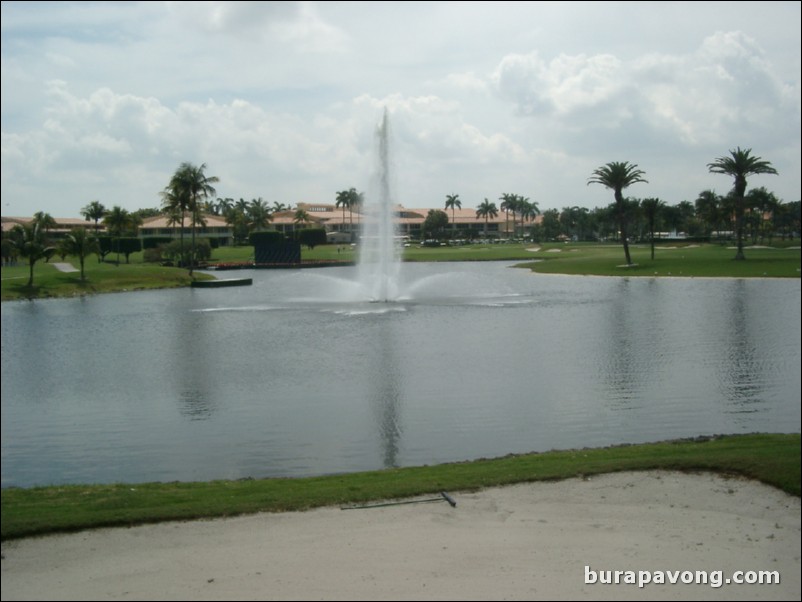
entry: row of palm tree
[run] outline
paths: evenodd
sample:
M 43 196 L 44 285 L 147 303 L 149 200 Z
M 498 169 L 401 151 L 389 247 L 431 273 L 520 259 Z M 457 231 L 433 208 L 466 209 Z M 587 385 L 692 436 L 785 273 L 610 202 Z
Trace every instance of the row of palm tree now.
M 364 197 L 363 193 L 358 192 L 355 188 L 351 187 L 350 189 L 340 191 L 336 193 L 336 207 L 341 207 L 343 212 L 343 222 L 345 219 L 345 210 L 348 209 L 349 213 L 349 229 L 353 238 L 353 212 L 358 211 L 364 202 Z
M 506 228 L 509 233 L 508 219 L 512 215 L 513 223 L 512 233 L 516 233 L 517 217 L 521 216 L 521 222 L 533 220 L 540 212 L 537 203 L 529 200 L 529 198 L 516 194 L 504 193 L 500 197 L 500 209 L 505 212 L 507 224 Z M 494 219 L 498 216 L 499 208 L 486 198 L 476 209 L 476 219 L 484 218 L 485 222 L 484 235 L 487 236 L 487 227 L 489 219 Z M 452 215 L 452 230 L 456 233 L 455 209 L 462 209 L 462 204 L 458 194 L 450 194 L 446 196 L 445 209 L 451 209 Z
M 191 220 L 192 232 L 191 251 L 189 261 L 189 274 L 192 278 L 196 257 L 196 226 L 204 224 L 203 213 L 204 203 L 209 197 L 214 196 L 216 192 L 212 184 L 219 182 L 219 177 L 205 175 L 206 163 L 197 166 L 184 161 L 178 168 L 161 194 L 163 207 L 174 218 L 180 220 L 180 255 L 184 258 L 183 239 L 185 215 L 188 211 Z
M 746 204 L 745 195 L 747 183 L 747 176 L 762 174 L 778 174 L 769 162 L 751 154 L 751 149 L 742 149 L 738 147 L 730 151 L 730 155 L 719 157 L 707 165 L 709 172 L 734 177 L 732 196 L 736 227 L 737 249 L 735 260 L 744 260 L 745 256 L 743 251 L 744 217 Z M 635 164 L 625 162 L 611 162 L 594 170 L 587 184 L 597 183 L 613 190 L 618 214 L 620 235 L 623 245 L 627 265 L 632 265 L 629 247 L 629 239 L 626 204 L 623 194 L 624 189 L 635 183 L 648 183 L 644 178 L 645 173 Z M 652 209 L 656 212 L 659 207 L 658 202 Z

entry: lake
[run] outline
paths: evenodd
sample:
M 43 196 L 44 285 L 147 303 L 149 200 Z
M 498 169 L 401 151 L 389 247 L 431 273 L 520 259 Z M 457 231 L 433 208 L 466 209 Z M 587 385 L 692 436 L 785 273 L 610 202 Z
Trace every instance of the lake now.
M 403 294 L 393 303 L 354 302 L 348 294 L 356 267 L 233 272 L 255 280 L 251 287 L 149 291 L 2 304 L 2 486 L 223 479 L 305 476 L 467 460 L 523 452 L 643 442 L 711 434 L 800 431 L 800 279 L 657 279 L 544 276 L 503 263 L 403 264 Z

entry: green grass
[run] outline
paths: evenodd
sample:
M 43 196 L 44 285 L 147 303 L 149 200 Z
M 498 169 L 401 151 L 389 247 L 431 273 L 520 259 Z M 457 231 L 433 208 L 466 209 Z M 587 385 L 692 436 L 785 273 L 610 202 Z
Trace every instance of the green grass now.
M 258 512 L 296 511 L 324 506 L 359 504 L 372 501 L 403 498 L 445 491 L 454 492 L 525 482 L 557 480 L 579 476 L 623 471 L 654 470 L 708 471 L 751 478 L 779 488 L 793 495 L 800 496 L 800 434 L 752 434 L 589 449 L 558 451 L 460 463 L 386 470 L 310 478 L 219 481 L 196 483 L 165 483 L 55 486 L 26 489 L 10 488 L 2 489 L 2 539 L 7 539 L 100 527 L 123 526 L 164 521 L 230 516 Z
M 656 246 L 654 261 L 650 256 L 649 245 L 631 245 L 630 250 L 634 266 L 625 265 L 622 245 L 545 245 L 539 252 L 531 254 L 534 262 L 522 264 L 538 273 L 582 275 L 663 277 L 671 277 L 800 278 L 800 248 L 749 248 L 745 250 L 747 261 L 733 261 L 735 251 L 727 246 L 709 245 L 674 245 Z
M 28 287 L 29 269 L 28 264 L 2 268 L 2 277 L 1 288 L 3 301 L 21 299 L 56 297 L 70 297 L 100 293 L 190 286 L 191 280 L 186 269 L 169 268 L 133 260 L 131 264 L 98 263 L 93 256 L 85 264 L 85 280 L 81 281 L 79 272 L 60 272 L 52 265 L 61 260 L 55 260 L 49 263 L 39 262 L 34 267 L 33 287 Z M 80 263 L 75 258 L 67 257 L 66 261 L 78 268 Z M 213 276 L 196 272 L 196 279 L 209 279 Z
M 798 246 L 771 248 L 746 248 L 747 261 L 733 262 L 734 249 L 719 245 L 665 245 L 657 247 L 655 261 L 650 260 L 649 245 L 631 245 L 631 252 L 635 266 L 625 267 L 622 245 L 535 243 L 513 244 L 504 243 L 428 248 L 414 244 L 404 249 L 403 260 L 409 261 L 524 261 L 523 265 L 539 273 L 616 276 L 679 277 L 767 277 L 800 278 L 800 251 Z M 142 262 L 142 253 L 131 254 L 131 264 L 98 263 L 93 255 L 86 261 L 86 282 L 81 282 L 78 273 L 61 273 L 50 263 L 38 262 L 35 267 L 33 288 L 27 287 L 28 266 L 2 267 L 2 300 L 75 296 L 98 293 L 188 286 L 191 280 L 186 269 L 161 267 Z M 321 245 L 312 250 L 302 249 L 303 259 L 314 261 L 357 261 L 359 252 L 348 245 Z M 253 248 L 249 246 L 214 249 L 211 263 L 244 263 L 253 260 Z M 196 271 L 196 279 L 214 278 Z M 77 258 L 67 257 L 67 261 L 78 267 Z

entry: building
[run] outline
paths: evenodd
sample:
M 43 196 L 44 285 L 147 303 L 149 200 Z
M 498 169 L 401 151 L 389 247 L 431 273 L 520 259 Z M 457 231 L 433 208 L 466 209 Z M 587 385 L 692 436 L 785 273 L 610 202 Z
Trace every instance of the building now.
M 205 214 L 202 219 L 202 223 L 195 230 L 196 240 L 208 240 L 212 247 L 232 245 L 233 239 L 232 228 L 223 217 Z M 148 247 L 147 240 L 158 239 L 180 239 L 182 227 L 180 223 L 174 223 L 172 219 L 164 215 L 144 219 L 138 230 L 138 235 L 143 244 L 143 248 Z M 183 228 L 183 235 L 186 240 L 192 236 L 193 229 L 191 215 L 186 213 Z
M 372 219 L 371 206 L 345 210 L 332 204 L 298 203 L 295 209 L 273 213 L 269 228 L 288 234 L 303 228 L 315 227 L 325 229 L 329 241 L 334 243 L 355 242 L 359 239 L 362 229 Z M 448 216 L 447 235 L 465 239 L 525 237 L 529 235 L 534 224 L 541 223 L 540 215 L 534 220 L 523 222 L 518 217 L 514 232 L 512 216 L 500 211 L 496 217 L 486 220 L 477 217 L 475 208 L 449 209 L 436 208 Z M 143 247 L 151 246 L 156 240 L 179 239 L 182 229 L 181 224 L 164 215 L 144 219 L 138 230 L 138 237 L 143 241 Z M 195 228 L 195 238 L 208 240 L 212 247 L 228 246 L 234 243 L 233 228 L 222 216 L 205 214 L 202 223 Z M 422 227 L 431 208 L 406 208 L 399 204 L 393 208 L 399 237 L 414 240 L 420 240 Z M 94 230 L 95 224 L 80 218 L 55 218 L 57 226 L 48 232 L 55 239 L 62 237 L 73 228 L 81 227 Z M 4 237 L 15 225 L 30 223 L 33 217 L 2 217 L 2 230 Z M 186 214 L 183 227 L 183 235 L 186 239 L 192 236 L 193 228 L 190 214 Z M 297 210 L 303 210 L 308 219 L 302 223 L 297 221 Z M 97 234 L 106 234 L 106 226 L 100 221 L 97 226 Z
M 56 226 L 47 230 L 48 236 L 54 239 L 59 239 L 64 237 L 67 233 L 76 228 L 85 228 L 89 231 L 95 231 L 95 223 L 81 218 L 54 218 Z M 28 225 L 33 221 L 33 217 L 2 217 L 0 220 L 2 224 L 2 234 L 4 238 L 16 225 Z M 100 234 L 105 234 L 106 230 L 105 226 L 102 222 L 98 222 L 96 231 Z

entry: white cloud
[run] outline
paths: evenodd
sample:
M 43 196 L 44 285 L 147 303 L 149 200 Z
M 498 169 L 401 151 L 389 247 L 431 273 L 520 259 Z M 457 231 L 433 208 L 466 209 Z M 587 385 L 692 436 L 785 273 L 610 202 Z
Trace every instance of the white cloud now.
M 206 163 L 210 173 L 221 178 L 219 195 L 291 202 L 330 199 L 344 187 L 364 188 L 371 175 L 375 128 L 385 105 L 390 112 L 400 200 L 410 206 L 437 206 L 447 193 L 459 192 L 465 203 L 511 191 L 539 200 L 542 207 L 607 203 L 607 197 L 584 184 L 591 170 L 612 159 L 638 162 L 651 180 L 647 193 L 675 202 L 721 182 L 707 174 L 706 163 L 736 146 L 749 147 L 775 165 L 782 176 L 767 184 L 786 200 L 800 197 L 800 70 L 799 9 L 795 3 L 732 6 L 726 14 L 705 4 L 581 5 L 581 11 L 550 3 L 510 3 L 500 10 L 495 3 L 302 3 L 288 2 L 72 3 L 2 3 L 2 180 L 4 204 L 71 216 L 91 198 L 133 209 L 159 203 L 158 192 L 180 162 Z M 612 35 L 623 26 L 628 35 Z

